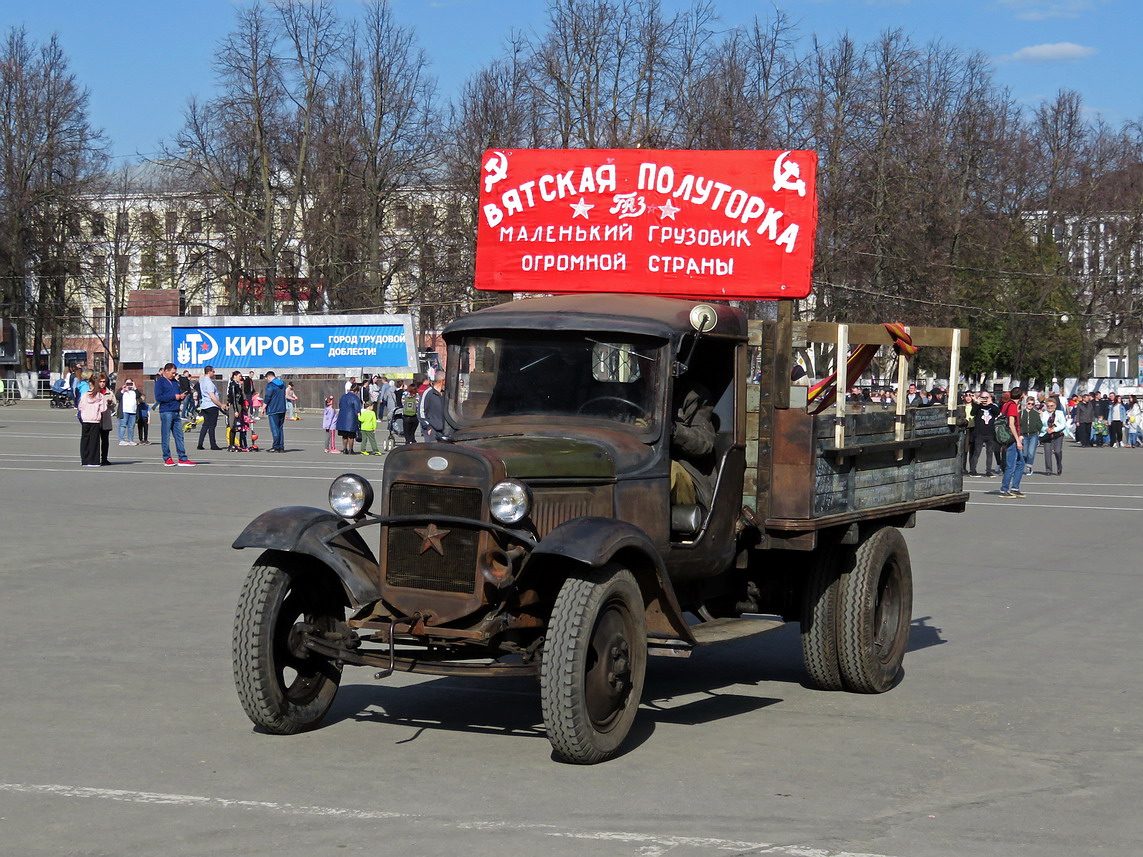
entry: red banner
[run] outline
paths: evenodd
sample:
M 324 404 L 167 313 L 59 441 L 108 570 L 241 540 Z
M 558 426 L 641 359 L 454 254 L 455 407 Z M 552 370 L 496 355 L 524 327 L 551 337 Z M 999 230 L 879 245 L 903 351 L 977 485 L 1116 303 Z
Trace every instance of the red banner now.
M 486 151 L 482 167 L 475 284 L 480 289 L 522 292 L 619 292 L 716 299 L 801 298 L 810 294 L 817 211 L 815 180 L 817 156 L 809 151 L 564 150 L 495 150 Z

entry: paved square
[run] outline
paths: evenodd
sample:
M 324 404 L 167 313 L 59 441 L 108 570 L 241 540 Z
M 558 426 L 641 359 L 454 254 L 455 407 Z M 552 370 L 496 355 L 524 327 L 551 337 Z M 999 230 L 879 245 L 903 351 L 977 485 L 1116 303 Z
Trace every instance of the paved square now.
M 81 469 L 75 415 L 26 402 L 0 410 L 0 853 L 33 857 L 66 855 L 409 854 L 477 857 L 530 854 L 607 856 L 758 854 L 798 857 L 870 854 L 894 857 L 1042 857 L 1137 853 L 1143 834 L 1137 800 L 1143 776 L 1140 612 L 1143 596 L 1143 451 L 1065 449 L 1064 477 L 1027 476 L 1024 501 L 997 499 L 998 479 L 965 480 L 973 498 L 965 515 L 922 513 L 907 535 L 915 573 L 914 631 L 901 686 L 879 697 L 824 693 L 804 687 L 797 626 L 696 654 L 691 660 L 653 659 L 631 751 L 604 765 L 582 768 L 554 763 L 542 729 L 537 688 L 529 681 L 400 676 L 376 683 L 368 670 L 348 668 L 328 724 L 309 735 L 277 737 L 255 733 L 240 708 L 230 674 L 230 633 L 238 592 L 254 554 L 228 547 L 248 520 L 273 505 L 324 505 L 328 482 L 345 469 L 376 477 L 384 459 L 325 455 L 317 415 L 285 425 L 288 455 L 205 453 L 195 469 L 163 468 L 154 424 L 151 447 L 111 447 L 111 467 Z

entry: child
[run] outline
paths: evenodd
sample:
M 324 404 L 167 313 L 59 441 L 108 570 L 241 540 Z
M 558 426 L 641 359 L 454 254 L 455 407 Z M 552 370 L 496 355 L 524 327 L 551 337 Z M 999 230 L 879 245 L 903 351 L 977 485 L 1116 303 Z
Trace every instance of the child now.
M 323 431 L 328 432 L 328 440 L 324 452 L 338 454 L 339 450 L 336 447 L 336 419 L 337 413 L 333 406 L 334 400 L 333 396 L 328 396 L 325 401 L 325 407 L 323 413 L 322 427 Z
M 234 410 L 231 416 L 231 426 L 228 433 L 228 450 L 234 452 L 247 452 L 247 446 L 246 437 L 249 420 L 245 400 L 238 396 L 233 403 Z
M 250 416 L 252 421 L 256 421 L 261 416 L 261 409 L 264 403 L 262 398 L 259 393 L 255 392 L 252 397 L 250 403 Z
M 377 455 L 381 454 L 378 449 L 375 437 L 375 433 L 377 422 L 376 413 L 370 408 L 364 408 L 358 415 L 358 420 L 360 423 L 360 431 L 362 439 L 362 454 L 365 455 L 373 454 Z M 372 447 L 372 454 L 368 451 Z
M 1105 441 L 1108 432 L 1108 422 L 1103 416 L 1096 416 L 1092 425 L 1092 435 L 1096 448 L 1103 448 Z
M 250 415 L 244 408 L 242 418 L 238 428 L 239 442 L 238 452 L 258 451 L 256 445 L 257 435 L 252 434 L 253 421 Z M 251 436 L 248 444 L 248 431 Z
M 295 421 L 301 418 L 297 414 L 297 405 L 298 397 L 294 387 L 293 382 L 289 382 L 286 387 L 285 394 L 287 410 L 286 420 Z
M 149 419 L 150 407 L 146 401 L 144 392 L 141 388 L 138 392 L 137 413 L 136 427 L 138 432 L 139 444 L 144 445 L 149 445 L 148 435 L 149 431 Z

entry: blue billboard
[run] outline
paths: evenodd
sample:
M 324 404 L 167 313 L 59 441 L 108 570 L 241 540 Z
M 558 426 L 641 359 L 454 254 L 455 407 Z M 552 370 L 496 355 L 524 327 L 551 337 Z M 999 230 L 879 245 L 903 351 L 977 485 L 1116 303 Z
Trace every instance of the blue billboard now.
M 319 368 L 402 367 L 409 365 L 409 356 L 404 326 L 400 324 L 368 325 L 264 327 L 172 327 L 172 360 L 179 369 L 200 369 L 207 365 L 222 369 L 235 369 L 259 367 L 280 368 Z

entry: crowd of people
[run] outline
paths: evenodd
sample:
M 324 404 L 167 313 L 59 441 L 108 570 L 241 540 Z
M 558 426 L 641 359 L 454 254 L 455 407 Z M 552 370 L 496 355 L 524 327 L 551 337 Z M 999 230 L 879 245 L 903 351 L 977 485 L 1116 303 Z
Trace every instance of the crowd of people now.
M 186 453 L 183 425 L 200 425 L 197 450 L 258 451 L 254 423 L 265 417 L 271 431 L 270 453 L 285 453 L 284 421 L 301 419 L 292 382 L 284 382 L 271 370 L 262 375 L 263 389 L 258 391 L 253 372 L 232 371 L 223 396 L 215 383 L 213 367 L 206 366 L 196 381 L 169 362 L 155 378 L 152 400 L 129 378 L 113 390 L 106 373 L 78 369 L 65 380 L 74 399 L 81 428 L 80 456 L 83 467 L 107 465 L 110 434 L 117 420 L 119 446 L 149 445 L 150 414 L 157 408 L 160 420 L 162 454 L 165 466 L 196 466 Z M 1043 450 L 1043 473 L 1062 476 L 1065 440 L 1083 447 L 1133 449 L 1143 445 L 1143 406 L 1136 397 L 1094 392 L 1077 394 L 1066 400 L 1057 394 L 1027 393 L 1016 387 L 995 397 L 991 391 L 967 392 L 959 396 L 960 423 L 966 432 L 961 471 L 970 478 L 1001 477 L 1000 497 L 1022 497 L 1021 477 L 1032 473 L 1037 451 Z M 426 441 L 447 439 L 449 430 L 444 399 L 444 373 L 438 373 L 433 381 L 426 378 L 419 384 L 376 374 L 361 381 L 350 376 L 340 397 L 326 397 L 321 426 L 327 437 L 325 453 L 383 455 L 375 436 L 379 428 L 387 428 L 390 437 L 416 443 L 418 428 Z M 911 383 L 903 394 L 909 407 L 947 406 L 948 392 L 942 385 L 926 391 Z M 848 402 L 887 406 L 897 403 L 893 389 L 863 389 L 854 385 L 846 396 Z M 219 418 L 226 414 L 227 447 L 219 445 L 216 435 Z
M 262 375 L 263 389 L 257 389 L 254 372 L 232 371 L 222 394 L 212 366 L 205 366 L 197 379 L 168 362 L 155 377 L 153 397 L 149 402 L 144 390 L 128 377 L 114 390 L 107 374 L 83 369 L 71 370 L 60 386 L 74 402 L 81 427 L 80 454 L 81 466 L 96 467 L 108 464 L 109 437 L 117 417 L 119 446 L 148 445 L 151 412 L 158 411 L 163 462 L 167 466 L 196 467 L 187 452 L 184 434 L 199 426 L 197 450 L 258 451 L 255 423 L 264 417 L 271 431 L 270 453 L 285 453 L 284 422 L 301 419 L 294 383 L 281 380 L 273 370 Z M 332 395 L 325 400 L 322 428 L 329 434 L 325 452 L 358 455 L 357 443 L 362 454 L 383 454 L 375 438 L 378 427 L 387 426 L 390 436 L 401 436 L 406 443 L 416 443 L 418 428 L 425 440 L 447 439 L 443 372 L 434 379 L 418 383 L 375 375 L 360 382 L 351 376 L 337 402 Z M 217 442 L 219 419 L 225 415 L 226 447 Z
M 1062 476 L 1065 441 L 1069 440 L 1082 447 L 1132 449 L 1143 445 L 1143 407 L 1135 396 L 1120 396 L 1114 393 L 1082 393 L 1065 400 L 1058 395 L 1028 393 L 1017 387 L 1000 395 L 999 402 L 988 389 L 961 396 L 962 424 L 968 431 L 961 468 L 966 476 L 977 478 L 1001 475 L 1000 497 L 1023 497 L 1020 487 L 1021 476 L 1032 473 L 1037 451 L 1043 450 L 1043 472 L 1048 475 Z
M 359 383 L 354 376 L 346 382 L 345 391 L 337 401 L 331 395 L 325 400 L 322 427 L 329 435 L 324 452 L 338 454 L 384 454 L 377 444 L 376 433 L 379 427 L 386 426 L 390 437 L 401 436 L 405 443 L 415 443 L 418 427 L 426 441 L 447 439 L 447 425 L 443 395 L 445 380 L 442 372 L 431 381 L 426 378 L 419 385 L 414 381 L 402 382 L 380 374 Z M 355 449 L 360 442 L 361 450 Z

